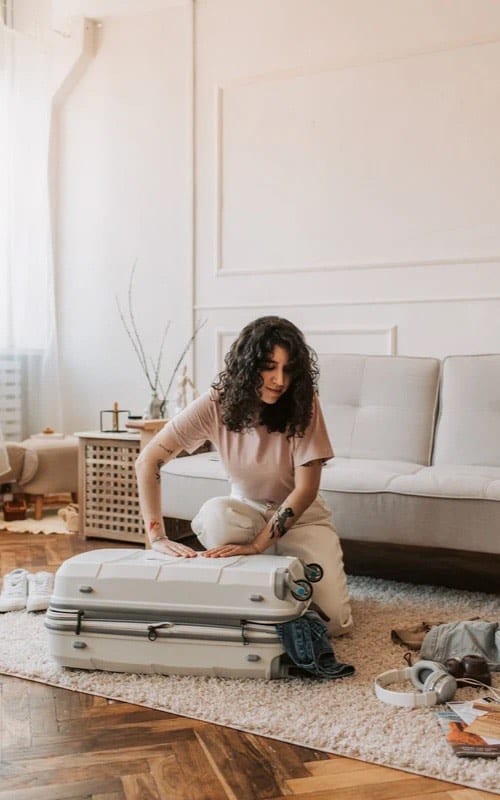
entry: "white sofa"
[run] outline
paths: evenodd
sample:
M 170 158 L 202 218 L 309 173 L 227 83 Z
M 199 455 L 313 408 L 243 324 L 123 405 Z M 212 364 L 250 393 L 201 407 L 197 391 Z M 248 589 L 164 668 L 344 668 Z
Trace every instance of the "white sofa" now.
M 344 551 L 347 571 L 494 591 L 500 590 L 500 355 L 447 356 L 441 363 L 438 359 L 394 356 L 332 355 L 321 358 L 320 396 L 336 457 L 322 470 L 321 492 L 331 508 Z M 172 461 L 161 469 L 162 511 L 168 528 L 172 519 L 191 520 L 203 502 L 213 496 L 229 494 L 230 486 L 216 452 L 208 452 Z

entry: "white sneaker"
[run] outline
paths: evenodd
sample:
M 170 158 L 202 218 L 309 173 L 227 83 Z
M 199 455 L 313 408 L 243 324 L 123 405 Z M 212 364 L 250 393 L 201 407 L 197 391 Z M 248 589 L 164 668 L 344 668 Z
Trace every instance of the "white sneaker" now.
M 0 613 L 23 609 L 26 607 L 28 590 L 28 572 L 22 568 L 17 568 L 4 576 L 2 590 L 0 597 Z
M 54 584 L 54 577 L 52 573 L 46 572 L 39 572 L 37 573 L 28 575 L 28 595 L 26 605 L 27 612 L 45 610 L 48 608 Z

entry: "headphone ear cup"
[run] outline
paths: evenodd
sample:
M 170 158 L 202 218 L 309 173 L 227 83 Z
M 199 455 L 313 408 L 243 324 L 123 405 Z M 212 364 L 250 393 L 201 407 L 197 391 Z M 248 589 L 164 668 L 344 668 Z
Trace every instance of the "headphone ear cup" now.
M 440 663 L 428 660 L 422 660 L 417 662 L 411 667 L 409 676 L 413 686 L 421 691 L 425 690 L 424 688 L 427 681 L 436 671 L 445 672 L 445 667 Z
M 436 696 L 436 703 L 445 703 L 453 698 L 457 689 L 457 682 L 455 678 L 444 670 L 438 669 L 429 675 L 424 684 L 423 692 L 434 692 Z
M 452 699 L 457 689 L 457 683 L 454 677 L 449 674 L 441 663 L 427 660 L 423 660 L 418 662 L 410 668 L 410 679 L 415 688 L 419 689 L 422 693 L 434 692 L 436 697 L 435 703 L 443 703 Z

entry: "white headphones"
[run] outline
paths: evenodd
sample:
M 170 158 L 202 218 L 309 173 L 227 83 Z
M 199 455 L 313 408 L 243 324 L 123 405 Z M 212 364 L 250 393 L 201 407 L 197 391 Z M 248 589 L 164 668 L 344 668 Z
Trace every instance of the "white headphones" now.
M 407 668 L 390 670 L 379 675 L 375 680 L 374 688 L 376 696 L 382 701 L 389 704 L 408 708 L 427 707 L 446 702 L 452 699 L 457 689 L 457 680 L 445 670 L 445 666 L 435 661 L 422 660 Z M 385 688 L 393 683 L 398 683 L 405 680 L 410 680 L 419 693 L 411 692 L 400 692 Z

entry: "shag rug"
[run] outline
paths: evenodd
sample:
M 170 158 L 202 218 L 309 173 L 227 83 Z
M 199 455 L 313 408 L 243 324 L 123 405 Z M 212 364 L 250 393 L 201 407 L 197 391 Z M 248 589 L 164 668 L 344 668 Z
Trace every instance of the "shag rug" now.
M 432 708 L 409 710 L 383 704 L 374 695 L 373 680 L 383 670 L 405 666 L 404 649 L 391 641 L 391 629 L 411 626 L 424 621 L 452 621 L 479 616 L 490 621 L 500 618 L 500 600 L 495 596 L 428 586 L 420 586 L 368 578 L 349 577 L 355 627 L 352 633 L 333 642 L 337 659 L 355 665 L 356 675 L 339 681 L 293 678 L 270 681 L 189 676 L 145 675 L 62 669 L 51 660 L 42 613 L 12 612 L 0 616 L 0 672 L 68 689 L 141 705 L 324 751 L 493 792 L 500 793 L 500 760 L 457 758 L 450 750 Z M 480 696 L 474 688 L 458 689 L 456 699 L 471 699 Z M 494 686 L 500 686 L 500 673 L 495 673 Z
M 5 521 L 2 513 L 0 513 L 0 531 L 16 532 L 20 533 L 47 534 L 57 533 L 62 534 L 71 534 L 67 527 L 65 520 L 58 515 L 56 510 L 51 509 L 43 512 L 43 518 L 38 521 L 31 517 L 29 517 L 24 520 L 18 520 L 7 522 Z

